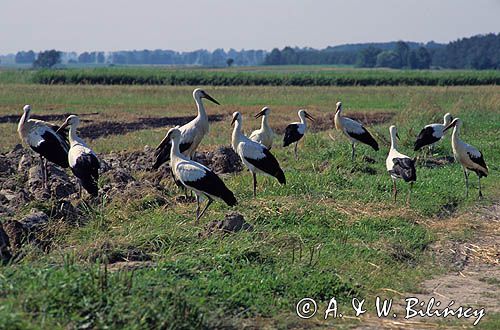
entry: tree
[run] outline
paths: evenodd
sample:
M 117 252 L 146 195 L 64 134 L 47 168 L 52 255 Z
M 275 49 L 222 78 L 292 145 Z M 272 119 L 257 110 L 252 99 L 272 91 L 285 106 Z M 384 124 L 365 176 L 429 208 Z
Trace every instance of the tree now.
M 52 50 L 47 50 L 49 51 L 44 51 L 39 53 L 37 58 L 35 62 L 33 63 L 33 67 L 38 68 L 50 68 L 52 67 L 61 61 L 61 53 L 60 51 Z
M 415 50 L 411 50 L 408 56 L 408 64 L 411 69 L 429 69 L 431 62 L 431 57 L 429 53 L 425 47 L 420 47 L 419 49 Z
M 234 59 L 232 58 L 228 58 L 226 61 L 227 66 L 230 67 L 233 65 L 234 61 Z
M 382 50 L 379 49 L 371 46 L 369 47 L 361 50 L 358 54 L 356 62 L 356 66 L 361 67 L 375 67 L 377 62 L 377 56 Z
M 25 63 L 32 64 L 35 60 L 35 53 L 31 50 L 26 52 L 22 51 L 18 52 L 15 57 L 15 62 L 18 63 Z
M 400 62 L 400 67 L 404 67 L 408 66 L 408 59 L 410 51 L 409 47 L 406 43 L 402 41 L 398 41 L 396 44 L 395 49 L 395 53 L 399 56 Z
M 281 64 L 281 53 L 279 49 L 275 48 L 271 51 L 271 53 L 267 55 L 264 61 L 264 64 L 267 65 L 277 65 Z
M 400 56 L 394 51 L 383 51 L 383 52 L 378 53 L 376 66 L 379 67 L 397 68 L 401 68 L 401 63 Z

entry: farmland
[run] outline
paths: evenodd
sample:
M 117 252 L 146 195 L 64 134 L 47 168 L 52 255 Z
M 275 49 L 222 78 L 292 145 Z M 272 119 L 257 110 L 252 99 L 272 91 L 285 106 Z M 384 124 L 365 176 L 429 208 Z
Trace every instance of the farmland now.
M 19 143 L 15 127 L 24 103 L 33 104 L 33 116 L 50 116 L 60 123 L 66 114 L 80 114 L 88 145 L 105 158 L 114 152 L 147 154 L 164 136 L 167 128 L 154 123 L 173 117 L 192 117 L 196 113 L 190 86 L 164 86 L 172 84 L 197 85 L 221 102 L 220 107 L 206 102 L 208 115 L 217 115 L 199 150 L 204 153 L 230 143 L 232 111 L 241 111 L 247 133 L 260 125 L 252 116 L 267 104 L 272 110 L 270 124 L 280 133 L 288 122 L 295 121 L 298 108 L 306 108 L 317 119 L 299 147 L 299 161 L 295 160 L 291 149 L 281 148 L 279 136 L 272 151 L 286 172 L 287 186 L 281 186 L 269 178 L 260 177 L 257 198 L 252 199 L 251 176 L 247 171 L 222 175 L 227 186 L 234 191 L 240 204 L 232 210 L 217 201 L 197 227 L 194 222 L 194 204 L 179 201 L 180 192 L 167 175 L 161 181 L 162 189 L 149 189 L 150 170 L 131 168 L 139 190 L 102 198 L 98 202 L 81 203 L 73 197 L 70 202 L 82 210 L 76 223 L 52 217 L 45 231 L 49 242 L 41 247 L 34 242 L 22 246 L 16 259 L 0 269 L 0 328 L 116 328 L 261 327 L 357 326 L 364 318 L 352 318 L 322 320 L 320 316 L 302 322 L 294 313 L 295 302 L 309 296 L 324 304 L 334 296 L 346 310 L 352 297 L 372 299 L 378 295 L 398 298 L 423 291 L 424 280 L 479 266 L 489 270 L 498 264 L 498 257 L 491 259 L 491 250 L 498 246 L 500 185 L 499 180 L 500 146 L 497 136 L 500 129 L 500 86 L 363 86 L 362 79 L 387 79 L 395 83 L 369 83 L 365 85 L 420 85 L 400 80 L 436 79 L 431 85 L 453 85 L 461 79 L 498 84 L 498 72 L 479 72 L 462 76 L 463 72 L 412 73 L 398 71 L 369 73 L 337 69 L 306 72 L 291 68 L 284 74 L 273 70 L 247 73 L 215 70 L 187 71 L 139 69 L 0 72 L 0 152 L 7 153 Z M 437 154 L 429 161 L 420 160 L 411 206 L 403 204 L 407 186 L 400 182 L 401 195 L 397 204 L 391 201 L 391 182 L 384 166 L 389 146 L 388 125 L 398 125 L 401 151 L 413 157 L 413 140 L 425 123 L 440 122 L 445 111 L 463 119 L 462 139 L 482 149 L 491 174 L 482 181 L 485 199 L 477 200 L 477 182 L 472 175 L 470 197 L 465 199 L 463 177 L 460 166 L 444 156 L 452 155 L 449 134 L 437 147 Z M 334 103 L 341 99 L 347 116 L 353 115 L 366 123 L 381 145 L 379 153 L 359 145 L 357 159 L 351 164 L 349 144 L 343 136 L 331 128 Z M 229 211 L 240 212 L 255 230 L 223 236 L 199 236 L 210 221 L 223 219 Z M 8 218 L 19 219 L 34 209 L 52 210 L 56 199 L 32 200 Z M 480 325 L 498 329 L 498 310 L 486 314 Z M 469 244 L 476 246 L 462 266 L 456 263 L 460 248 Z M 470 321 L 431 319 L 431 325 L 471 325 Z M 480 282 L 498 294 L 494 274 Z M 327 83 L 312 83 L 315 87 L 285 86 L 302 84 L 310 77 Z M 333 71 L 336 79 L 355 79 L 345 87 L 331 76 Z M 267 83 L 243 82 L 237 79 L 261 79 Z M 103 134 L 92 134 L 92 127 L 103 127 Z M 23 173 L 16 173 L 16 181 L 23 182 Z M 104 175 L 100 187 L 108 183 Z

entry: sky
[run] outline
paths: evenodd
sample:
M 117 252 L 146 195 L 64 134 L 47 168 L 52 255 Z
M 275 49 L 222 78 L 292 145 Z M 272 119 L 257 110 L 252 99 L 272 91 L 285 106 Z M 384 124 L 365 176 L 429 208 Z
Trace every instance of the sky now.
M 276 47 L 292 46 L 320 48 L 347 43 L 370 42 L 380 42 L 398 40 L 425 42 L 432 40 L 444 43 L 464 37 L 492 32 L 500 33 L 500 0 L 260 0 L 77 0 L 0 0 L 0 54 L 32 49 L 36 51 L 51 49 L 78 52 L 100 50 L 105 51 L 141 49 L 170 49 L 182 51 L 223 48 L 271 50 Z

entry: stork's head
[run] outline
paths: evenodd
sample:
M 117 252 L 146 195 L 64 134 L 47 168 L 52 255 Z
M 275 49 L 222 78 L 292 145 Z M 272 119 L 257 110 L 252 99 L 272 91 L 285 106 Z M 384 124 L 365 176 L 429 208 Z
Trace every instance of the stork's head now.
M 340 101 L 336 103 L 336 112 L 341 111 L 342 109 L 342 104 Z
M 269 115 L 271 110 L 270 108 L 266 106 L 267 107 L 262 108 L 262 110 L 253 117 L 258 118 L 265 115 L 265 116 Z
M 166 138 L 169 140 L 179 140 L 181 136 L 181 133 L 178 126 L 175 127 L 170 129 L 167 133 L 167 134 Z
M 397 129 L 395 125 L 391 125 L 389 129 L 391 137 L 397 137 L 397 139 L 400 139 L 400 137 L 399 137 Z
M 29 113 L 31 110 L 31 105 L 28 104 L 23 107 L 23 112 L 25 113 Z
M 242 116 L 240 112 L 234 112 L 232 116 L 232 118 L 231 125 L 232 125 L 236 122 L 241 123 L 242 119 Z
M 302 109 L 298 111 L 298 116 L 302 119 L 306 118 L 312 121 L 316 120 L 315 119 L 303 109 Z
M 462 123 L 461 119 L 457 118 L 454 118 L 451 123 L 444 128 L 444 132 L 445 132 L 449 129 L 453 127 L 458 127 L 459 129 L 462 125 Z
M 70 126 L 75 126 L 75 127 L 79 125 L 80 121 L 77 115 L 71 115 L 67 117 L 67 118 L 60 128 L 56 131 L 58 132 L 64 129 L 65 127 Z
M 216 104 L 220 105 L 220 103 L 209 95 L 203 90 L 199 88 L 198 88 L 193 91 L 193 98 L 200 100 L 201 98 L 205 98 L 215 103 Z
M 444 125 L 446 126 L 450 124 L 450 123 L 453 119 L 452 115 L 450 113 L 446 113 L 444 116 Z

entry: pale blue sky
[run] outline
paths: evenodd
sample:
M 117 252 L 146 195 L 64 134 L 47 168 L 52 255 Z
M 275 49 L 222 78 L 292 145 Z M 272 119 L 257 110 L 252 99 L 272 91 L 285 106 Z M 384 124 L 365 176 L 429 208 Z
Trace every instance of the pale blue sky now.
M 250 0 L 246 1 L 230 0 L 140 0 L 136 1 L 114 0 L 0 0 L 0 53 L 5 53 L 31 49 L 38 51 L 53 48 L 64 51 L 146 49 L 166 49 L 185 50 L 225 48 L 265 49 L 269 50 L 275 47 L 293 46 L 321 48 L 344 43 L 399 40 L 447 42 L 458 38 L 481 33 L 500 32 L 500 0 L 276 0 Z

